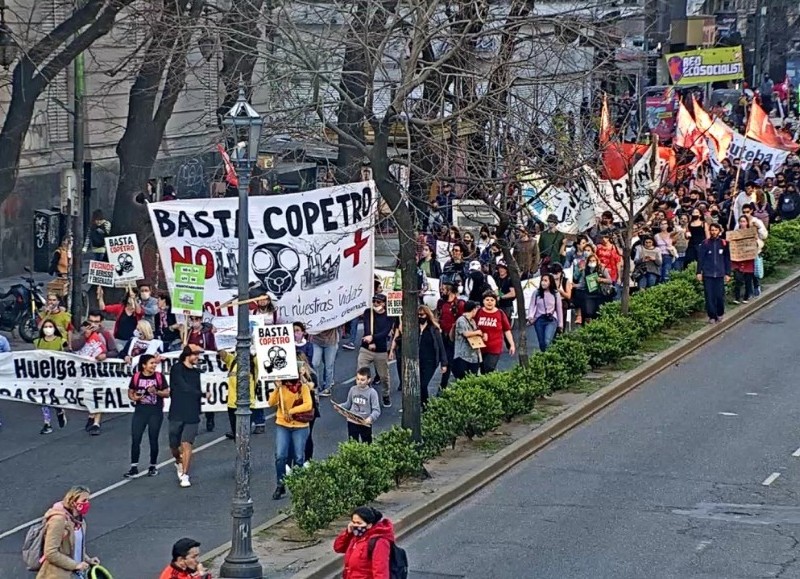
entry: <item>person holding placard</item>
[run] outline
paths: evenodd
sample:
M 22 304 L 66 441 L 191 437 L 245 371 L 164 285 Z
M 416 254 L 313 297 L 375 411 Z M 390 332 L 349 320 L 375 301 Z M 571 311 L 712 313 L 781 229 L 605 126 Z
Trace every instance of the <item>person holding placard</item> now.
M 291 451 L 294 464 L 303 464 L 305 456 L 305 446 L 309 432 L 309 424 L 314 418 L 312 394 L 308 385 L 299 379 L 276 382 L 276 387 L 270 394 L 268 401 L 268 407 L 277 407 L 276 416 L 275 442 L 276 446 L 275 461 L 277 485 L 272 496 L 273 500 L 278 500 L 284 496 L 286 492 L 283 482 Z
M 116 349 L 121 352 L 127 342 L 131 339 L 137 326 L 139 320 L 143 318 L 144 312 L 140 305 L 138 305 L 135 291 L 131 288 L 127 289 L 120 303 L 107 305 L 104 300 L 104 291 L 102 286 L 98 286 L 96 293 L 98 302 L 98 306 L 102 311 L 111 315 L 115 318 L 113 336 L 116 341 Z
M 350 388 L 347 400 L 338 406 L 350 414 L 346 415 L 349 440 L 359 441 L 368 444 L 372 443 L 372 426 L 381 414 L 380 400 L 377 392 L 371 385 L 371 372 L 369 368 L 363 367 L 358 369 L 355 379 L 355 385 Z
M 731 260 L 731 267 L 734 277 L 734 304 L 748 303 L 751 297 L 755 296 L 755 258 L 735 261 Z M 757 227 L 751 221 L 750 215 L 751 211 L 750 206 L 748 205 L 742 209 L 748 213 L 743 213 L 739 218 L 737 223 L 736 230 L 745 230 Z M 764 243 L 756 236 L 756 242 L 760 250 Z M 742 289 L 744 286 L 744 294 L 742 297 Z

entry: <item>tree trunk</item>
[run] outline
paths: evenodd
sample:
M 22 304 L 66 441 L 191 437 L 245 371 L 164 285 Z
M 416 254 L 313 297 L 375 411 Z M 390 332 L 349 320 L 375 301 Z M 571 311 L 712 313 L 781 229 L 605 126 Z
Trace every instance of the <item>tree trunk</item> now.
M 419 293 L 416 254 L 416 238 L 412 211 L 399 188 L 389 174 L 388 141 L 391 119 L 387 118 L 377 126 L 375 144 L 370 153 L 370 161 L 373 171 L 373 176 L 382 198 L 388 204 L 397 225 L 400 248 L 400 265 L 402 273 L 402 312 L 403 328 L 402 337 L 403 367 L 397 369 L 403 375 L 403 400 L 402 427 L 411 430 L 414 441 L 421 442 L 421 404 L 419 368 L 419 326 L 417 322 L 417 312 L 419 305 Z
M 633 232 L 633 219 L 629 219 L 625 228 L 623 242 L 623 267 L 620 280 L 621 288 L 621 312 L 624 316 L 628 314 L 630 301 L 630 280 L 631 270 L 630 266 L 631 258 L 631 248 Z
M 509 213 L 501 210 L 498 214 L 498 225 L 496 229 L 497 242 L 502 251 L 504 260 L 508 266 L 510 279 L 515 292 L 517 308 L 517 324 L 515 330 L 515 341 L 518 359 L 521 365 L 527 365 L 528 359 L 526 307 L 519 268 L 518 264 L 512 253 L 506 237 L 511 225 Z
M 116 193 L 112 226 L 115 233 L 136 233 L 141 247 L 144 270 L 150 272 L 156 272 L 156 250 L 146 205 L 135 200 L 136 195 L 144 192 L 159 150 L 166 127 L 185 83 L 187 72 L 187 57 L 192 29 L 188 24 L 200 17 L 204 1 L 192 2 L 189 8 L 189 0 L 180 0 L 180 2 L 167 4 L 152 32 L 152 38 L 146 50 L 139 70 L 130 91 L 126 129 L 116 148 L 120 163 L 120 174 Z
M 35 103 L 55 77 L 96 40 L 110 31 L 119 12 L 133 1 L 120 0 L 106 4 L 105 0 L 88 0 L 85 4 L 28 50 L 22 52 L 12 74 L 11 98 L 0 135 L 0 206 L 14 190 L 18 174 L 19 162 L 25 138 L 33 116 Z

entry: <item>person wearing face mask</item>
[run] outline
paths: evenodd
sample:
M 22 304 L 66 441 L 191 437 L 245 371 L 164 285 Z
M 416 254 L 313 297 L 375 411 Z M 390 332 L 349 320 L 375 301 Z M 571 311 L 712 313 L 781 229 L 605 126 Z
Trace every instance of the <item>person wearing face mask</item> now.
M 116 341 L 116 349 L 122 352 L 126 342 L 132 338 L 139 320 L 143 318 L 144 312 L 137 302 L 135 293 L 127 291 L 121 302 L 116 304 L 106 304 L 104 300 L 104 292 L 102 286 L 97 286 L 97 293 L 98 307 L 104 312 L 112 315 L 115 319 L 113 334 Z
M 388 351 L 395 324 L 394 319 L 388 316 L 386 312 L 386 296 L 382 294 L 375 294 L 372 300 L 372 307 L 363 313 L 364 336 L 362 340 L 357 360 L 357 367 L 369 367 L 373 366 L 380 379 L 382 386 L 382 402 L 385 407 L 392 407 L 391 397 L 390 378 L 388 368 Z
M 34 347 L 38 350 L 55 351 L 60 352 L 65 351 L 68 345 L 67 341 L 52 320 L 45 320 L 41 325 L 39 332 L 39 336 L 34 342 Z M 52 409 L 48 406 L 42 406 L 43 425 L 40 434 L 45 435 L 53 432 L 52 425 Z M 64 409 L 58 408 L 56 412 L 59 427 L 62 428 L 67 424 L 67 418 Z
M 211 573 L 207 572 L 200 560 L 200 543 L 194 539 L 188 538 L 181 538 L 172 546 L 172 558 L 170 563 L 160 574 L 159 579 L 212 579 Z
M 164 346 L 162 341 L 154 338 L 152 327 L 146 320 L 143 319 L 138 322 L 131 338 L 126 344 L 122 351 L 126 363 L 135 367 L 138 365 L 138 357 L 144 354 L 155 356 L 164 351 Z
M 432 311 L 426 306 L 422 305 L 418 309 L 418 318 L 420 331 L 418 344 L 419 348 L 418 358 L 419 362 L 420 382 L 421 406 L 424 410 L 429 397 L 428 390 L 429 384 L 438 367 L 443 375 L 448 369 L 449 362 L 442 337 L 441 329 Z
M 92 565 L 100 565 L 100 560 L 96 557 L 89 557 L 86 552 L 87 532 L 86 517 L 90 509 L 90 490 L 83 486 L 75 486 L 69 489 L 62 500 L 55 503 L 44 515 L 45 524 L 44 531 L 42 560 L 41 567 L 36 575 L 36 579 L 74 579 L 86 573 Z
M 698 248 L 708 236 L 709 225 L 704 221 L 703 216 L 699 209 L 695 208 L 690 215 L 690 219 L 687 228 L 686 236 L 688 240 L 688 244 L 685 259 L 685 265 L 687 266 L 698 259 Z
M 272 496 L 273 500 L 280 500 L 286 492 L 283 482 L 290 459 L 295 465 L 304 464 L 305 454 L 305 448 L 310 430 L 309 423 L 314 420 L 314 408 L 313 397 L 309 385 L 301 379 L 294 380 L 276 381 L 275 387 L 269 396 L 268 407 L 277 407 L 275 423 L 275 462 L 277 486 Z
M 697 279 L 703 283 L 705 300 L 709 323 L 718 323 L 724 314 L 725 308 L 725 284 L 730 281 L 731 269 L 730 251 L 727 241 L 721 238 L 722 226 L 717 223 L 712 223 L 709 227 L 710 237 L 704 241 L 698 248 Z
M 441 376 L 440 388 L 444 389 L 448 385 L 450 374 L 449 369 L 451 368 L 454 355 L 455 341 L 455 324 L 459 317 L 463 314 L 466 301 L 459 298 L 455 287 L 452 283 L 446 282 L 440 283 L 440 292 L 441 298 L 438 300 L 436 308 L 436 317 L 438 319 L 448 360 L 448 370 Z
M 181 326 L 172 310 L 172 304 L 170 295 L 166 292 L 161 292 L 158 297 L 158 312 L 155 317 L 154 337 L 161 340 L 164 344 L 164 350 L 169 351 L 173 348 L 175 343 L 179 342 L 181 336 L 180 333 Z
M 488 246 L 492 244 L 492 239 L 490 234 L 489 229 L 486 225 L 482 225 L 480 229 L 478 238 L 476 242 L 476 246 L 478 251 L 478 255 L 481 255 Z
M 153 329 L 155 328 L 155 317 L 159 311 L 159 306 L 157 298 L 152 295 L 152 287 L 148 284 L 142 284 L 139 286 L 138 297 L 136 301 L 137 305 L 143 312 L 143 318 L 150 324 Z
M 596 317 L 599 308 L 605 300 L 603 295 L 599 288 L 600 283 L 611 284 L 612 280 L 610 274 L 600 263 L 595 254 L 591 254 L 587 257 L 584 268 L 576 268 L 573 274 L 573 279 L 575 300 L 581 310 L 581 323 L 586 324 Z
M 528 308 L 527 322 L 533 325 L 541 351 L 544 352 L 554 339 L 558 330 L 563 331 L 563 309 L 561 297 L 554 278 L 552 274 L 543 274 L 540 280 L 540 286 L 534 293 Z
M 344 554 L 344 567 L 342 575 L 342 579 L 388 579 L 390 575 L 390 559 L 395 539 L 394 529 L 391 521 L 383 517 L 382 513 L 371 507 L 362 506 L 355 509 L 351 515 L 351 519 L 346 528 L 334 540 L 333 548 L 336 553 Z
M 45 321 L 50 320 L 54 322 L 61 335 L 67 335 L 72 328 L 71 315 L 65 308 L 61 306 L 60 299 L 56 294 L 48 292 L 46 305 L 44 309 L 39 311 L 39 322 L 40 328 Z
M 311 360 L 313 356 L 313 346 L 307 339 L 305 324 L 296 320 L 293 324 L 293 330 L 296 348 L 298 353 L 302 353 L 307 359 Z

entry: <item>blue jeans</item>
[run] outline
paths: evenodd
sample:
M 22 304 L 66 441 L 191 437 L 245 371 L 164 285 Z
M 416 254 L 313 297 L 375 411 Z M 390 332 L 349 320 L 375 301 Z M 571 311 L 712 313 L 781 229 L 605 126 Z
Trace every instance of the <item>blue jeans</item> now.
M 673 270 L 674 264 L 674 259 L 671 254 L 662 255 L 661 276 L 660 281 L 664 282 L 668 281 L 669 277 L 669 272 Z
M 659 276 L 654 273 L 645 273 L 638 279 L 638 287 L 641 289 L 645 289 L 653 286 L 657 284 L 659 280 Z
M 276 458 L 275 460 L 277 484 L 282 486 L 286 471 L 286 467 L 291 453 L 291 457 L 295 464 L 302 465 L 305 461 L 305 447 L 309 432 L 308 426 L 297 428 L 289 428 L 280 425 L 276 425 L 275 435 L 276 445 Z
M 356 341 L 357 335 L 358 325 L 361 318 L 357 317 L 349 322 L 349 327 L 348 331 L 350 343 L 356 345 L 359 343 Z
M 338 349 L 338 344 L 327 346 L 321 346 L 314 343 L 313 347 L 312 364 L 323 389 L 331 388 L 334 384 L 334 364 Z
M 539 316 L 534 323 L 534 328 L 538 341 L 540 350 L 545 351 L 547 347 L 551 344 L 554 339 L 558 325 L 556 318 L 551 321 L 545 320 L 545 316 Z
M 252 410 L 251 419 L 251 423 L 257 426 L 266 426 L 265 408 L 256 408 Z

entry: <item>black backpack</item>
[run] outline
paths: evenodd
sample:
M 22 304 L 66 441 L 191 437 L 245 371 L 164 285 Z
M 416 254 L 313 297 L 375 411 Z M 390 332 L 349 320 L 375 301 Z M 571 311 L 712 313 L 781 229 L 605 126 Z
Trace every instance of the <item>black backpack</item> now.
M 91 228 L 90 233 L 90 242 L 92 247 L 95 248 L 105 247 L 106 232 L 102 225 L 96 225 Z
M 407 579 L 409 566 L 407 554 L 405 550 L 397 546 L 394 541 L 390 541 L 389 575 L 390 579 Z M 379 539 L 377 537 L 369 540 L 367 553 L 369 559 L 372 559 L 373 552 L 376 544 Z

